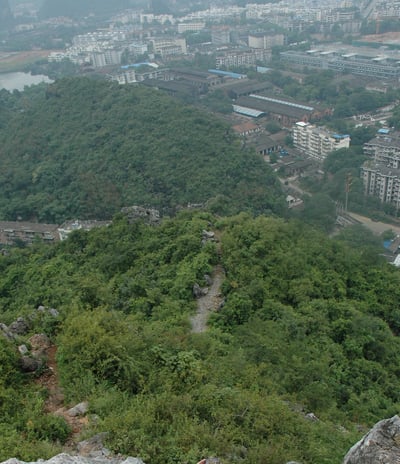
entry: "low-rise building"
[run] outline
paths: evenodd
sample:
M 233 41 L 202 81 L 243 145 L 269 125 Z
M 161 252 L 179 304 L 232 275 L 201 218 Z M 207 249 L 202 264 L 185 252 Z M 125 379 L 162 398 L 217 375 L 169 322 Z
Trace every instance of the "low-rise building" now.
M 397 80 L 400 76 L 400 54 L 396 51 L 385 50 L 378 53 L 376 49 L 356 48 L 349 49 L 333 47 L 329 49 L 323 48 L 309 50 L 304 52 L 291 50 L 280 53 L 280 57 L 283 62 L 299 66 L 333 70 L 336 72 L 342 72 L 389 80 Z
M 50 243 L 58 240 L 57 225 L 53 224 L 34 223 L 18 221 L 13 222 L 11 221 L 0 221 L 0 243 L 4 245 L 15 245 L 19 243 L 30 244 L 37 240 Z
M 269 119 L 277 121 L 282 127 L 291 127 L 298 121 L 302 121 L 307 122 L 311 119 L 317 120 L 332 113 L 332 109 L 328 108 L 318 108 L 295 101 L 291 101 L 266 95 L 254 94 L 247 96 L 238 98 L 235 102 L 234 107 L 234 111 L 243 114 L 252 115 L 256 117 L 263 115 L 267 115 Z
M 83 230 L 88 231 L 94 228 L 105 227 L 111 224 L 111 221 L 83 220 L 85 221 L 77 220 L 67 221 L 57 228 L 58 233 L 60 241 L 67 239 L 69 235 L 74 231 L 79 230 Z
M 271 50 L 263 49 L 255 49 L 241 50 L 222 50 L 218 51 L 216 58 L 216 69 L 225 68 L 255 67 L 259 62 L 264 64 L 269 62 L 272 54 Z
M 255 133 L 260 131 L 261 130 L 260 126 L 250 121 L 247 121 L 240 124 L 233 125 L 233 129 L 235 133 L 241 136 L 247 136 Z

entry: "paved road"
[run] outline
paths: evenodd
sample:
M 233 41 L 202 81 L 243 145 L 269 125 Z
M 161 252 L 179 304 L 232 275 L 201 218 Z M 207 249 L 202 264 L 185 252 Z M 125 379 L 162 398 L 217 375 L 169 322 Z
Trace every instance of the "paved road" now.
M 362 223 L 366 227 L 374 233 L 374 234 L 379 235 L 386 231 L 390 229 L 397 234 L 400 235 L 400 226 L 393 225 L 388 223 L 378 222 L 380 221 L 374 221 L 367 217 L 359 215 L 355 213 L 348 212 L 347 214 Z

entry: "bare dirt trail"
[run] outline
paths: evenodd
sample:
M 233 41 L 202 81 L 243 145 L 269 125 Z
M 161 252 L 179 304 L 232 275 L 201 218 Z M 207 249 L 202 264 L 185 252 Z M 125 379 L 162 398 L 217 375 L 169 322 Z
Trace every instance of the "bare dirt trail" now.
M 68 409 L 65 405 L 63 392 L 60 384 L 56 358 L 57 348 L 55 345 L 51 345 L 45 352 L 46 358 L 46 368 L 41 376 L 36 380 L 37 384 L 46 389 L 47 389 L 48 395 L 44 405 L 45 412 L 49 414 L 54 414 L 63 417 L 70 427 L 71 429 L 71 435 L 65 446 L 67 448 L 73 446 L 76 440 L 79 436 L 82 430 L 87 423 L 87 418 L 80 416 L 72 416 L 67 413 Z
M 207 331 L 207 322 L 211 311 L 217 311 L 223 299 L 221 292 L 221 286 L 226 274 L 220 264 L 215 267 L 211 277 L 212 277 L 212 284 L 209 288 L 207 294 L 200 297 L 197 301 L 197 311 L 195 315 L 190 318 L 192 329 L 192 333 L 201 333 Z

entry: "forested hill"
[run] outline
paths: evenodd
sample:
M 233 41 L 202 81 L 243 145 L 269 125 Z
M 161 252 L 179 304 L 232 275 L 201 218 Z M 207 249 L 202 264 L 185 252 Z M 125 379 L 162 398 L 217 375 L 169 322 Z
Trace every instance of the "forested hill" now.
M 77 18 L 91 14 L 102 15 L 109 14 L 132 6 L 132 2 L 128 0 L 118 0 L 110 2 L 109 0 L 45 0 L 40 10 L 40 16 L 45 18 L 49 17 L 66 16 Z M 136 0 L 137 6 L 145 6 L 147 3 Z
M 400 271 L 362 248 L 351 250 L 339 238 L 331 239 L 299 223 L 260 216 L 255 219 L 245 213 L 231 218 L 217 218 L 208 213 L 185 211 L 153 228 L 139 222 L 130 225 L 119 215 L 109 227 L 88 232 L 76 231 L 65 241 L 50 247 L 36 244 L 29 248 L 11 250 L 8 256 L 0 255 L 0 321 L 10 326 L 20 315 L 28 326 L 7 339 L 0 334 L 0 460 L 16 456 L 26 461 L 49 457 L 60 452 L 71 431 L 61 417 L 48 414 L 48 370 L 43 369 L 35 374 L 21 372 L 17 347 L 23 344 L 33 350 L 33 334 L 47 334 L 57 347 L 58 371 L 66 408 L 85 400 L 90 404 L 83 436 L 88 437 L 98 432 L 109 432 L 106 444 L 113 452 L 139 457 L 151 464 L 195 463 L 203 456 L 218 456 L 223 464 L 281 464 L 292 460 L 306 464 L 340 464 L 349 447 L 377 420 L 395 415 L 400 407 L 400 321 L 398 303 L 400 296 Z M 190 317 L 197 310 L 192 288 L 195 283 L 206 287 L 206 277 L 218 265 L 223 266 L 227 275 L 220 289 L 226 304 L 210 320 L 206 333 L 191 333 Z M 214 232 L 221 244 L 202 240 L 204 229 Z
M 58 223 L 66 218 L 109 218 L 122 207 L 134 204 L 147 205 L 170 211 L 187 204 L 209 202 L 210 209 L 229 214 L 245 210 L 257 213 L 282 210 L 283 198 L 277 179 L 263 160 L 254 153 L 241 149 L 240 144 L 229 128 L 211 115 L 186 106 L 157 91 L 82 78 L 60 80 L 46 88 L 27 89 L 24 93 L 11 95 L 4 91 L 0 95 L 0 219 L 13 219 L 19 218 Z

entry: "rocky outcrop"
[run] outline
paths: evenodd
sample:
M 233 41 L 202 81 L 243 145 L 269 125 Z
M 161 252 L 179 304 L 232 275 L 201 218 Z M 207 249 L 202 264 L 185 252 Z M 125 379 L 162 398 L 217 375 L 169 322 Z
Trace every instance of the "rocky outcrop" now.
M 391 418 L 380 421 L 357 443 L 350 449 L 344 459 L 343 464 L 400 464 L 400 418 L 396 415 Z
M 79 456 L 72 456 L 68 454 L 63 453 L 56 456 L 46 461 L 42 460 L 38 461 L 35 463 L 28 463 L 31 464 L 144 464 L 142 460 L 138 458 L 129 457 L 125 459 L 121 458 L 102 457 L 90 458 Z M 0 464 L 25 464 L 25 461 L 20 461 L 16 458 L 12 458 Z
M 193 286 L 192 290 L 193 296 L 197 299 L 201 298 L 202 296 L 207 295 L 208 291 L 208 288 L 206 287 L 199 287 L 201 286 L 197 283 L 196 282 Z
M 130 224 L 134 223 L 138 220 L 142 220 L 147 223 L 151 225 L 156 225 L 160 223 L 160 214 L 158 210 L 151 208 L 146 208 L 139 206 L 133 206 L 129 207 L 125 207 L 120 210 L 125 215 L 126 215 Z

